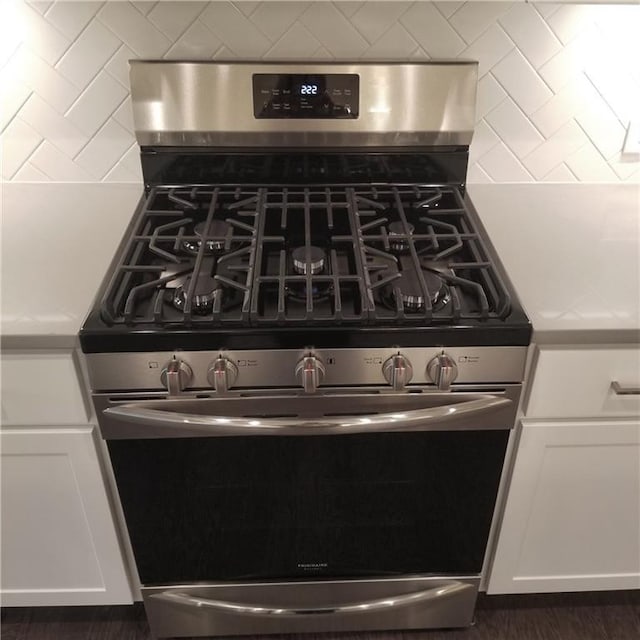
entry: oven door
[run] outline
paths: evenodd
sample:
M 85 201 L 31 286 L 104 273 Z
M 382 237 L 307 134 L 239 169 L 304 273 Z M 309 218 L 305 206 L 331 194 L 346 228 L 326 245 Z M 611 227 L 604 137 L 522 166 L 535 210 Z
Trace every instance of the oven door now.
M 157 635 L 181 635 L 178 627 L 157 623 L 167 612 L 217 621 L 214 630 L 203 621 L 205 632 L 231 634 L 260 629 L 276 632 L 302 630 L 300 612 L 315 619 L 310 630 L 368 628 L 354 611 L 373 611 L 382 602 L 397 601 L 418 627 L 429 626 L 415 611 L 424 611 L 425 603 L 439 594 L 435 626 L 462 625 L 470 623 L 510 430 L 514 423 L 520 387 L 395 394 L 353 392 L 305 396 L 157 397 L 94 395 L 103 435 L 106 439 L 141 582 L 151 622 Z M 344 582 L 366 586 L 356 591 L 337 586 L 332 598 L 321 600 L 328 586 Z M 262 592 L 254 589 L 219 591 L 230 584 L 273 585 Z M 452 624 L 451 602 L 465 601 L 464 613 Z M 273 584 L 294 581 L 299 587 L 287 590 Z M 269 614 L 270 610 L 294 611 L 290 616 Z M 255 610 L 264 610 L 257 628 Z M 347 622 L 335 628 L 335 616 Z M 233 621 L 220 627 L 220 619 Z M 398 622 L 392 613 L 391 628 Z M 414 584 L 416 578 L 431 582 Z

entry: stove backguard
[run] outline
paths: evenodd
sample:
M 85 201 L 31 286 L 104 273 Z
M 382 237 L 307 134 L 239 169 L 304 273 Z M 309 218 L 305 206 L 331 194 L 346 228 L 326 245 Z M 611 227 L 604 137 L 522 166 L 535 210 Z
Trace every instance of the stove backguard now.
M 347 63 L 293 64 L 132 61 L 130 74 L 135 131 L 141 150 L 144 180 L 147 190 L 156 185 L 215 184 L 366 184 L 371 183 L 464 184 L 475 115 L 477 63 L 468 61 L 397 64 Z
M 229 148 L 368 148 L 416 148 L 469 145 L 474 127 L 478 63 L 473 61 L 434 61 L 414 63 L 244 63 L 132 61 L 130 73 L 133 114 L 137 140 L 141 146 L 173 146 Z M 285 107 L 289 109 L 289 117 L 274 117 L 284 115 Z M 269 76 L 268 84 L 260 79 Z

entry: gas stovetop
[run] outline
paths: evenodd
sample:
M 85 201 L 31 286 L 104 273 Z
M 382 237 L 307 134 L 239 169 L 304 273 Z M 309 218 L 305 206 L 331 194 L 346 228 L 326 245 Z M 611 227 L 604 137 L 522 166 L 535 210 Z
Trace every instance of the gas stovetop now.
M 391 65 L 243 65 L 136 62 L 131 69 L 133 107 L 146 191 L 80 336 L 84 352 L 240 348 L 250 349 L 322 347 L 528 345 L 531 329 L 464 190 L 475 100 L 476 68 L 474 63 Z M 410 108 L 416 95 L 425 97 L 424 109 Z M 209 105 L 211 89 L 227 98 Z
M 487 247 L 470 206 L 459 188 L 452 185 L 379 184 L 373 185 L 334 185 L 312 184 L 283 186 L 201 185 L 152 188 L 139 209 L 99 303 L 83 330 L 83 347 L 94 341 L 115 336 L 128 336 L 166 345 L 166 332 L 195 335 L 216 332 L 227 334 L 227 340 L 253 339 L 261 329 L 283 331 L 323 332 L 353 346 L 353 331 L 367 331 L 370 340 L 376 331 L 422 331 L 508 329 L 505 339 L 514 344 L 513 331 L 528 325 Z M 483 344 L 482 338 L 473 337 L 473 344 Z
M 151 191 L 100 307 L 101 317 L 107 325 L 123 324 L 130 326 L 254 326 L 350 324 L 378 326 L 401 324 L 428 325 L 505 318 L 510 310 L 510 298 L 487 253 L 482 240 L 470 220 L 459 192 L 455 188 L 389 184 L 380 186 L 307 186 L 279 187 L 218 186 L 173 188 L 157 187 Z

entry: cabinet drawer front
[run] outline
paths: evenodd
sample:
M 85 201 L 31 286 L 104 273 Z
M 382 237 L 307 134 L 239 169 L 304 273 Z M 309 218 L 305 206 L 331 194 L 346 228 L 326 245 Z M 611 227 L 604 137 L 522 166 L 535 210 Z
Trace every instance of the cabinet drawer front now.
M 640 389 L 640 347 L 605 347 L 576 349 L 554 348 L 544 348 L 540 350 L 526 411 L 527 418 L 604 417 L 640 416 L 640 393 L 623 393 Z
M 2 352 L 2 424 L 7 425 L 73 425 L 86 424 L 89 418 L 84 400 L 82 396 L 78 375 L 71 351 L 25 353 Z

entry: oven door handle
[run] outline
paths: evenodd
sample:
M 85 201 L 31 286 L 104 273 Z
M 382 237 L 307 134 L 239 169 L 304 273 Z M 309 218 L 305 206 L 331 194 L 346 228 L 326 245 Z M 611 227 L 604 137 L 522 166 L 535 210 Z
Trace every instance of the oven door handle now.
M 188 607 L 212 609 L 231 614 L 261 617 L 285 617 L 327 615 L 338 615 L 358 613 L 371 613 L 410 605 L 415 603 L 438 600 L 469 590 L 476 589 L 473 585 L 453 580 L 451 583 L 416 592 L 392 596 L 354 603 L 321 607 L 276 607 L 265 605 L 240 603 L 206 598 L 178 591 L 168 591 L 150 596 L 155 600 Z
M 294 417 L 276 418 L 217 416 L 175 412 L 146 407 L 139 404 L 125 404 L 107 408 L 102 413 L 111 420 L 140 425 L 151 431 L 137 430 L 137 437 L 158 437 L 175 435 L 167 433 L 171 430 L 182 436 L 227 436 L 256 435 L 287 436 L 312 435 L 331 435 L 384 432 L 430 431 L 456 429 L 460 430 L 509 429 L 513 427 L 512 421 L 500 419 L 488 426 L 486 420 L 473 420 L 478 416 L 512 408 L 513 401 L 509 398 L 490 395 L 485 395 L 468 401 L 427 408 L 389 413 L 375 413 L 367 415 L 352 415 L 315 418 Z M 136 437 L 132 430 L 124 437 Z M 103 437 L 109 437 L 108 433 L 103 433 Z

